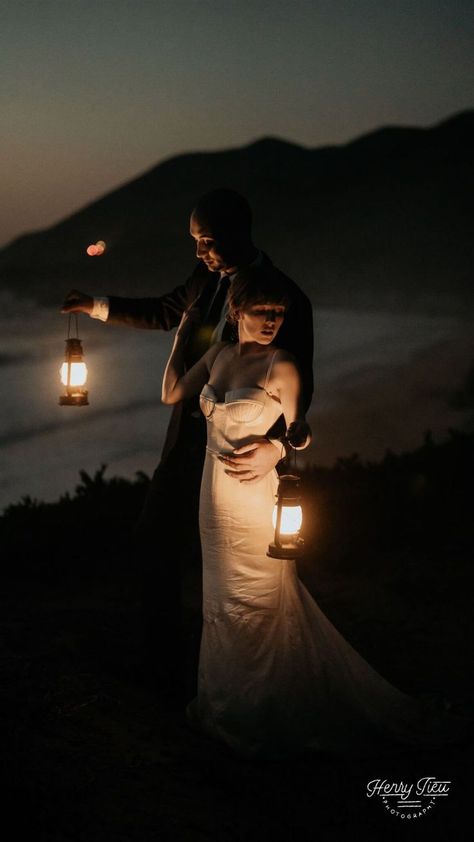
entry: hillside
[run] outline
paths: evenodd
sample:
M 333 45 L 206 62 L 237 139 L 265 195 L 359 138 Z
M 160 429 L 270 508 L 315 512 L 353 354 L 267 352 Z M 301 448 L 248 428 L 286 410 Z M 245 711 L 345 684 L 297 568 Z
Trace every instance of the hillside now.
M 474 255 L 470 228 L 472 213 L 474 112 L 469 110 L 430 128 L 385 127 L 340 146 L 309 149 L 274 138 L 264 138 L 247 146 L 209 153 L 190 153 L 171 158 L 48 229 L 23 236 L 0 251 L 0 287 L 47 305 L 57 305 L 71 285 L 96 293 L 159 294 L 182 281 L 193 267 L 194 249 L 188 234 L 188 217 L 197 196 L 214 187 L 223 185 L 238 189 L 248 197 L 255 211 L 255 240 L 277 263 L 303 286 L 317 306 L 461 313 L 473 306 L 471 275 Z M 88 244 L 101 238 L 109 245 L 103 257 L 91 259 L 84 253 Z

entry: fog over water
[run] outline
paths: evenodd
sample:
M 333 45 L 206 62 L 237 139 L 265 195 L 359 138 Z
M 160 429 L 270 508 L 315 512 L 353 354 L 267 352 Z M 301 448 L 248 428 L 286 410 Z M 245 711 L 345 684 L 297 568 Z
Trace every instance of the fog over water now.
M 63 356 L 68 317 L 5 294 L 1 295 L 1 331 L 0 370 L 2 401 L 0 423 L 1 452 L 0 508 L 27 495 L 50 502 L 66 491 L 74 492 L 81 468 L 93 474 L 104 463 L 108 465 L 106 476 L 120 475 L 133 478 L 138 469 L 150 475 L 158 462 L 171 409 L 160 403 L 161 379 L 173 334 L 108 325 L 80 316 L 79 327 L 89 371 L 88 380 L 90 407 L 59 407 L 59 369 Z M 429 428 L 437 440 L 447 437 L 449 427 L 460 429 L 472 423 L 467 413 L 453 407 L 453 396 L 463 387 L 474 355 L 474 342 L 468 325 L 454 318 L 323 309 L 314 312 L 316 340 L 314 365 L 316 389 L 309 417 L 315 440 L 304 458 L 328 466 L 338 457 L 357 452 L 364 458 L 381 458 L 388 447 L 396 452 L 418 446 Z

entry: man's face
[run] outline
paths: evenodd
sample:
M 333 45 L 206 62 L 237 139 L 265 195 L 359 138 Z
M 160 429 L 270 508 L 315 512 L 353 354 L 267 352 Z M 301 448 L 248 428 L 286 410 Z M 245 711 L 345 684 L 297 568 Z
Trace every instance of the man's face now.
M 200 220 L 193 212 L 190 219 L 190 234 L 196 242 L 196 256 L 203 261 L 209 270 L 214 272 L 221 271 L 227 271 L 233 267 L 225 255 L 225 248 L 222 243 L 217 240 L 209 224 Z

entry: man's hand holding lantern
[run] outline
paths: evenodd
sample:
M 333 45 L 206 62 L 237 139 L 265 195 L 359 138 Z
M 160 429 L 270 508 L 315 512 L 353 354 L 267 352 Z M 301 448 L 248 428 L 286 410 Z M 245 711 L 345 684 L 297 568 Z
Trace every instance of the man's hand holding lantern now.
M 81 312 L 89 314 L 92 312 L 94 301 L 93 297 L 75 289 L 72 289 L 67 295 L 61 307 L 61 313 L 79 313 Z
M 288 428 L 286 434 L 286 440 L 291 447 L 296 450 L 301 450 L 308 446 L 311 440 L 311 430 L 305 419 L 300 419 L 291 423 Z

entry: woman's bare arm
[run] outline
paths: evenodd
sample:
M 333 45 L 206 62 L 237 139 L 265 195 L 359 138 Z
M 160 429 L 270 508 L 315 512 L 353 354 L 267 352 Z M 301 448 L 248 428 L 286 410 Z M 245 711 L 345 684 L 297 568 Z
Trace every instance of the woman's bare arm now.
M 305 417 L 302 389 L 302 382 L 300 373 L 296 364 L 289 354 L 282 352 L 283 356 L 275 361 L 272 374 L 272 390 L 277 390 L 281 403 L 287 429 L 287 438 L 292 447 L 299 450 L 307 447 L 311 440 L 311 431 Z
M 184 313 L 175 335 L 172 350 L 164 372 L 162 384 L 162 402 L 166 404 L 173 404 L 198 394 L 208 379 L 214 361 L 218 353 L 227 343 L 221 342 L 215 343 L 185 374 L 184 349 L 185 341 L 191 328 L 193 321 L 197 318 L 197 314 L 192 310 Z

